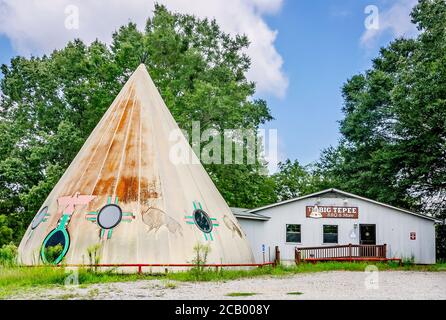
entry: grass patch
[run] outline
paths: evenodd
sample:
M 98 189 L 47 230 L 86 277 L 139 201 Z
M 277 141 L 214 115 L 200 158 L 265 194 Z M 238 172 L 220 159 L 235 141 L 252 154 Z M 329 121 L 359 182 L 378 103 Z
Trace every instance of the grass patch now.
M 75 299 L 80 297 L 79 295 L 75 294 L 67 293 L 69 294 L 64 294 L 57 297 L 58 300 L 70 300 Z
M 300 292 L 296 292 L 298 291 L 294 292 L 288 292 L 287 295 L 301 295 L 304 293 Z
M 88 298 L 92 299 L 98 295 L 99 293 L 99 289 L 97 288 L 93 289 L 92 289 L 88 291 Z
M 226 296 L 235 297 L 239 297 L 252 296 L 257 294 L 258 293 L 246 292 L 234 292 L 226 294 Z
M 25 292 L 31 289 L 38 289 L 52 287 L 63 287 L 68 277 L 74 273 L 61 267 L 42 266 L 42 267 L 0 267 L 0 299 L 19 292 Z M 95 272 L 85 269 L 78 269 L 78 279 L 80 287 L 85 287 L 89 284 L 100 283 L 116 282 L 133 281 L 143 279 L 153 279 L 156 277 L 149 275 L 127 274 L 122 274 L 111 272 Z
M 374 265 L 381 271 L 391 270 L 408 271 L 425 271 L 429 272 L 446 271 L 446 263 L 440 263 L 433 265 L 416 265 L 409 263 L 401 265 L 393 262 L 385 263 L 350 262 L 325 262 L 314 264 L 303 264 L 291 266 L 279 266 L 275 268 L 268 266 L 247 270 L 235 270 L 220 268 L 216 271 L 215 269 L 205 268 L 199 272 L 195 271 L 181 272 L 172 272 L 160 274 L 122 274 L 113 269 L 108 272 L 96 272 L 90 269 L 78 269 L 78 276 L 79 286 L 84 289 L 90 284 L 159 279 L 165 281 L 164 286 L 173 289 L 177 286 L 173 281 L 223 281 L 264 276 L 275 276 L 279 277 L 302 273 L 333 271 L 364 271 L 367 266 Z M 0 299 L 29 290 L 53 287 L 63 288 L 66 280 L 73 272 L 60 267 L 45 266 L 36 267 L 0 266 Z M 92 291 L 92 296 L 96 293 Z
M 177 288 L 177 284 L 174 282 L 168 280 L 164 283 L 164 287 L 167 289 L 175 289 Z

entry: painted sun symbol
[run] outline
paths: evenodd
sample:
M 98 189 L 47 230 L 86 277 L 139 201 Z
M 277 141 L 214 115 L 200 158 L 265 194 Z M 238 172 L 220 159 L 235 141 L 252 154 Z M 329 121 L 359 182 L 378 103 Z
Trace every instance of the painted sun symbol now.
M 130 212 L 123 212 L 121 208 L 118 204 L 118 198 L 116 195 L 115 197 L 109 196 L 107 199 L 107 204 L 98 211 L 91 211 L 86 214 L 86 219 L 96 224 L 100 227 L 99 238 L 102 239 L 111 239 L 113 230 L 116 227 L 122 222 L 132 222 L 135 218 L 134 214 Z
M 193 202 L 194 209 L 191 216 L 184 216 L 187 224 L 196 225 L 202 232 L 206 241 L 213 241 L 214 237 L 212 232 L 214 228 L 219 226 L 216 218 L 212 218 L 204 211 L 200 202 Z

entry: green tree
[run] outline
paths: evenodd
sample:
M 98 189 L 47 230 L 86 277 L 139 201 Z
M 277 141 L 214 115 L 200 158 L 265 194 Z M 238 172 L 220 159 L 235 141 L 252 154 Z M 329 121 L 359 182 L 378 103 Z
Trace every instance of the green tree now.
M 273 175 L 272 177 L 275 183 L 275 193 L 280 201 L 286 200 L 337 186 L 337 182 L 324 176 L 319 170 L 311 165 L 301 166 L 297 160 L 293 162 L 288 159 L 286 161 L 278 164 L 278 172 Z
M 13 239 L 13 230 L 9 227 L 8 222 L 7 216 L 5 215 L 0 215 L 0 248 L 5 245 L 9 244 Z
M 343 87 L 343 93 L 345 104 L 343 109 L 345 116 L 339 125 L 342 136 L 339 146 L 325 151 L 319 163 L 319 168 L 327 174 L 339 179 L 341 187 L 349 191 L 381 201 L 431 214 L 444 218 L 446 214 L 446 48 L 446 2 L 442 0 L 420 0 L 411 15 L 420 32 L 416 39 L 397 39 L 381 50 L 379 56 L 373 60 L 372 68 L 365 73 L 353 76 Z
M 249 99 L 255 92 L 255 85 L 244 77 L 250 66 L 250 59 L 242 52 L 249 44 L 246 36 L 231 37 L 221 31 L 215 20 L 201 20 L 191 15 L 173 14 L 167 11 L 165 7 L 157 5 L 153 18 L 147 20 L 144 32 L 139 32 L 134 24 L 121 27 L 113 37 L 112 51 L 120 73 L 129 74 L 143 59 L 148 67 L 149 71 L 163 98 L 179 125 L 191 135 L 192 121 L 200 121 L 200 130 L 214 129 L 221 133 L 226 129 L 258 129 L 259 125 L 272 119 L 265 101 Z M 271 188 L 271 181 L 263 174 L 264 164 L 258 162 L 252 165 L 229 165 L 205 164 L 205 167 L 230 206 L 253 207 L 273 202 L 275 198 Z
M 240 128 L 256 130 L 261 124 L 273 118 L 264 100 L 251 99 L 255 92 L 255 84 L 247 80 L 245 75 L 250 66 L 250 60 L 243 52 L 249 44 L 248 39 L 242 35 L 233 37 L 221 31 L 215 20 L 199 19 L 195 16 L 171 13 L 164 6 L 156 5 L 153 17 L 147 20 L 145 29 L 140 32 L 132 22 L 124 26 L 114 33 L 110 48 L 98 40 L 87 46 L 80 40 L 72 41 L 64 48 L 41 57 L 14 57 L 8 65 L 2 65 L 0 116 L 0 213 L 7 215 L 9 226 L 14 229 L 14 241 L 18 241 L 29 223 L 50 191 L 68 166 L 90 133 L 132 72 L 141 62 L 145 63 L 163 98 L 180 127 L 190 132 L 192 121 L 200 121 L 202 131 L 211 127 L 221 132 L 227 128 L 236 129 Z M 258 161 L 249 165 L 209 165 L 205 166 L 221 192 L 232 206 L 255 207 L 275 200 L 270 178 L 263 175 L 265 164 Z

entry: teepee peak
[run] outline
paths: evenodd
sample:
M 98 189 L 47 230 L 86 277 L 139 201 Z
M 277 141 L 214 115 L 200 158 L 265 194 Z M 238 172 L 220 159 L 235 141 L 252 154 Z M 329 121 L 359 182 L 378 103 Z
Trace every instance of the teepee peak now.
M 64 261 L 69 264 L 84 264 L 90 247 L 98 246 L 102 264 L 154 263 L 167 264 L 190 263 L 194 256 L 194 247 L 198 242 L 210 244 L 209 263 L 253 263 L 252 251 L 239 224 L 203 167 L 199 162 L 189 164 L 172 162 L 169 156 L 172 144 L 169 138 L 171 132 L 179 128 L 156 88 L 144 64 L 140 64 L 129 79 L 90 135 L 73 161 L 43 203 L 22 239 L 19 249 L 20 260 L 25 264 L 36 264 L 44 262 L 58 263 Z M 193 151 L 183 136 L 178 143 Z

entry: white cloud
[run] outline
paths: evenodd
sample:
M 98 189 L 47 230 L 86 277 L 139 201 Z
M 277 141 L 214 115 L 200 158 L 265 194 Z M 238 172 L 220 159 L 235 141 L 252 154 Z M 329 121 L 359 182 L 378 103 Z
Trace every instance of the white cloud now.
M 138 24 L 139 28 L 143 28 L 147 17 L 152 14 L 155 0 L 57 0 L 0 0 L 0 33 L 7 36 L 18 53 L 24 55 L 49 53 L 54 49 L 63 47 L 67 41 L 77 37 L 87 42 L 91 42 L 97 38 L 110 44 L 112 32 L 127 22 L 132 21 Z M 200 17 L 215 18 L 224 31 L 232 34 L 243 33 L 249 37 L 251 44 L 247 52 L 252 59 L 252 67 L 248 74 L 248 78 L 257 83 L 258 92 L 283 97 L 288 85 L 288 81 L 282 69 L 283 61 L 275 46 L 276 32 L 267 25 L 264 19 L 265 15 L 278 13 L 282 6 L 282 0 L 195 0 L 191 1 L 177 0 L 157 1 L 166 5 L 169 10 L 194 14 Z M 64 24 L 67 17 L 65 10 L 70 4 L 79 7 L 79 29 L 67 29 Z
M 412 37 L 417 35 L 418 31 L 415 25 L 411 21 L 410 13 L 411 13 L 413 7 L 417 4 L 418 0 L 399 0 L 393 1 L 393 5 L 389 8 L 382 10 L 378 5 L 379 13 L 379 25 L 377 29 L 371 28 L 365 30 L 361 37 L 360 43 L 366 47 L 371 47 L 375 46 L 379 38 L 385 33 L 390 32 L 393 37 L 399 37 L 403 36 L 408 37 Z

